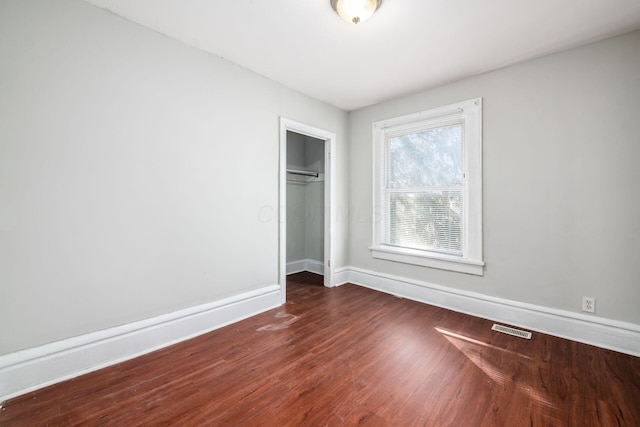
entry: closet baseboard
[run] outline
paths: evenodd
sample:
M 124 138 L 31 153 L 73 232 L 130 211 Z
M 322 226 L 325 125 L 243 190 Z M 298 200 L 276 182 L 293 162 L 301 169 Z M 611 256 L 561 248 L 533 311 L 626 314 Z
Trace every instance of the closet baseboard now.
M 302 260 L 292 261 L 287 263 L 287 275 L 296 273 L 306 271 L 321 275 L 324 275 L 324 262 L 310 259 L 304 259 Z

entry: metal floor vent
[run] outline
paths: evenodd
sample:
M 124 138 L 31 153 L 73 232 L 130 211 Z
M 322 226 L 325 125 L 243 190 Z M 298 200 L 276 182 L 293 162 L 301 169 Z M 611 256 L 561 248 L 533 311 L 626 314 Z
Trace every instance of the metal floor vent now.
M 532 333 L 527 331 L 524 331 L 502 325 L 494 324 L 491 329 L 500 332 L 511 335 L 527 339 L 531 339 L 532 335 Z

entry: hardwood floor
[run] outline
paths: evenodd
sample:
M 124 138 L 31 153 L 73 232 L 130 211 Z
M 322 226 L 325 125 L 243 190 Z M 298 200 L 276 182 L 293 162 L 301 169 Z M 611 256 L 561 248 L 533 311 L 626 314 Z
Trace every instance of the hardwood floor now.
M 329 289 L 321 286 L 322 278 L 307 272 L 289 276 L 287 305 L 177 345 L 7 401 L 0 414 L 0 426 L 138 426 L 142 425 L 305 426 L 640 426 L 640 358 L 536 333 L 530 341 L 489 330 L 493 322 L 395 297 L 353 285 Z

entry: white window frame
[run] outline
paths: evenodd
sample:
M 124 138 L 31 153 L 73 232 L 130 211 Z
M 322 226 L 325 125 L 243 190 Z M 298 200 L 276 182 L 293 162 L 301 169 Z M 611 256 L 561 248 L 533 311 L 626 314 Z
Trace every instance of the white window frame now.
M 370 249 L 373 257 L 386 260 L 477 275 L 483 275 L 484 270 L 482 233 L 482 97 L 462 102 L 399 117 L 373 122 L 374 161 L 373 170 L 374 177 L 373 214 L 373 243 Z M 388 210 L 384 208 L 385 199 L 384 195 L 386 159 L 386 141 L 389 136 L 426 127 L 438 127 L 441 122 L 443 126 L 455 119 L 461 119 L 463 126 L 463 151 L 462 155 L 464 192 L 463 215 L 462 256 L 405 248 L 385 244 L 385 225 L 389 219 L 384 216 Z

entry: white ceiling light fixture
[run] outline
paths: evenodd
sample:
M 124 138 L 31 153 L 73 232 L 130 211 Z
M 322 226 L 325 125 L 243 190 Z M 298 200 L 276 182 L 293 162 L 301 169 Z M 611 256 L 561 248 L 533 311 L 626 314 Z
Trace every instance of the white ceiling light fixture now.
M 341 18 L 347 22 L 357 24 L 365 21 L 371 17 L 376 10 L 380 7 L 382 0 L 330 0 L 332 8 L 334 9 Z

